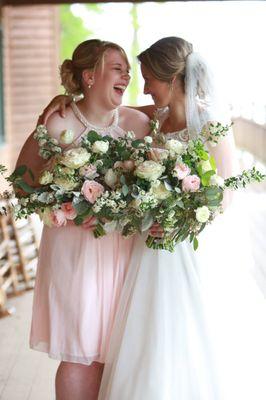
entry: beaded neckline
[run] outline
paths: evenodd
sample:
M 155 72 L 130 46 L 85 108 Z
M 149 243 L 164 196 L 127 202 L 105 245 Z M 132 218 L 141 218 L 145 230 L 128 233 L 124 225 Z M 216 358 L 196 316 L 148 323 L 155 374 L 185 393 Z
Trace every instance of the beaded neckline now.
M 75 115 L 85 127 L 90 129 L 95 130 L 98 132 L 103 132 L 112 128 L 117 127 L 118 123 L 119 115 L 118 109 L 116 109 L 114 110 L 114 114 L 113 121 L 111 125 L 105 127 L 101 127 L 94 125 L 88 121 L 84 115 L 82 113 L 76 104 L 77 103 L 72 102 L 70 105 Z

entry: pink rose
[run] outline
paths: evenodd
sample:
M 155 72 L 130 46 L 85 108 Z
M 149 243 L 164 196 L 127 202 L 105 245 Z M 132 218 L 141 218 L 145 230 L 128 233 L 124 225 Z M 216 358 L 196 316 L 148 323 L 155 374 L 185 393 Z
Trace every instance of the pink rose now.
M 66 216 L 65 215 L 63 211 L 59 209 L 52 211 L 51 217 L 53 225 L 53 226 L 58 227 L 65 226 L 67 222 Z
M 182 182 L 182 190 L 185 192 L 194 192 L 198 190 L 200 186 L 200 178 L 196 175 L 189 175 L 185 177 Z
M 189 167 L 185 164 L 181 163 L 176 163 L 176 166 L 175 164 L 173 175 L 179 179 L 179 180 L 183 180 L 185 177 L 189 175 L 191 171 Z
M 71 202 L 66 202 L 68 203 L 63 203 L 61 206 L 61 210 L 63 211 L 66 218 L 66 219 L 70 220 L 74 220 L 76 218 L 77 214 L 77 213 L 73 206 Z
M 93 204 L 100 195 L 104 192 L 104 188 L 102 185 L 97 182 L 93 180 L 86 180 L 83 185 L 81 191 L 81 192 L 84 196 L 86 200 Z

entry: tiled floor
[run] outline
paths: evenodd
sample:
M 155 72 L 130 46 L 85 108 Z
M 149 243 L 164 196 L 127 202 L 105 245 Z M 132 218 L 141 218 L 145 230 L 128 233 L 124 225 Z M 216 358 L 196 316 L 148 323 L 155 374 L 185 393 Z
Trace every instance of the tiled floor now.
M 59 362 L 49 359 L 46 354 L 40 353 L 29 349 L 28 340 L 30 325 L 32 302 L 33 292 L 29 291 L 21 296 L 10 299 L 9 305 L 15 307 L 15 314 L 0 320 L 0 400 L 52 400 L 55 398 L 54 393 L 54 376 Z

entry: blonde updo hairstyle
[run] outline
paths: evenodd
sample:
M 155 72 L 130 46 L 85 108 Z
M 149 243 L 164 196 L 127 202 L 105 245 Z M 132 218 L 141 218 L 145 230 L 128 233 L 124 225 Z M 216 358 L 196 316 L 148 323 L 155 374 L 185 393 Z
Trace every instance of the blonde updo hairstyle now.
M 186 57 L 193 52 L 193 45 L 181 38 L 177 37 L 167 37 L 161 39 L 138 55 L 138 59 L 151 73 L 157 79 L 171 84 L 175 78 L 181 82 L 184 88 L 185 84 L 186 66 Z
M 96 68 L 104 62 L 104 55 L 108 49 L 113 49 L 119 51 L 124 58 L 129 68 L 129 62 L 125 52 L 122 47 L 114 43 L 106 41 L 102 41 L 97 39 L 93 39 L 91 40 L 87 40 L 78 45 L 74 51 L 71 59 L 64 60 L 60 68 L 61 82 L 65 89 L 67 94 L 79 95 L 84 92 L 84 85 L 82 77 L 82 72 L 87 69 L 95 71 Z

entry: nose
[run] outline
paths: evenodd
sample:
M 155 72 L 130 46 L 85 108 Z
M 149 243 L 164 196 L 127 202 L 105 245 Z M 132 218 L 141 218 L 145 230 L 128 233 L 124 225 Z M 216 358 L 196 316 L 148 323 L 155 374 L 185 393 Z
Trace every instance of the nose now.
M 129 72 L 127 71 L 123 73 L 122 78 L 126 80 L 128 82 L 129 82 L 131 78 Z
M 150 94 L 150 92 L 149 88 L 145 83 L 144 86 L 143 92 L 145 95 Z

